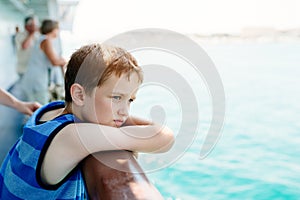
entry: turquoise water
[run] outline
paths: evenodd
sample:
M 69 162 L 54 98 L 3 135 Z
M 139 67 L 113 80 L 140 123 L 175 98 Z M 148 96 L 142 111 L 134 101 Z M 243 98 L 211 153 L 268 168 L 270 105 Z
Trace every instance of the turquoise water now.
M 176 163 L 163 170 L 153 173 L 149 175 L 166 199 L 300 199 L 300 160 L 299 156 L 300 152 L 300 111 L 300 87 L 300 59 L 299 55 L 300 49 L 300 42 L 297 43 L 234 44 L 220 45 L 206 45 L 205 49 L 214 62 L 222 78 L 226 96 L 226 117 L 221 138 L 212 152 L 203 160 L 199 159 L 200 148 L 203 144 L 203 134 L 207 134 L 205 129 L 200 129 L 198 136 L 192 145 Z M 199 122 L 208 126 L 209 121 Z M 210 105 L 200 105 L 205 107 Z M 170 114 L 169 118 L 174 117 Z
M 215 64 L 224 84 L 226 99 L 226 117 L 221 137 L 214 149 L 207 157 L 201 160 L 199 158 L 200 150 L 203 144 L 204 137 L 210 124 L 209 117 L 203 117 L 199 118 L 200 125 L 195 140 L 179 160 L 165 168 L 148 174 L 149 177 L 167 199 L 300 199 L 300 193 L 300 130 L 300 87 L 300 55 L 300 42 L 288 43 L 280 43 L 204 45 L 204 48 Z M 0 68 L 1 74 L 1 87 L 6 87 L 15 77 L 13 66 L 14 62 L 12 49 L 1 41 L 1 48 L 1 64 Z M 133 111 L 142 110 L 149 104 L 154 105 L 158 102 L 169 102 L 166 96 L 157 96 L 147 94 L 147 101 L 137 100 Z M 180 109 L 175 108 L 166 111 L 166 117 L 169 125 L 175 132 L 179 130 L 178 123 Z M 69 56 L 78 46 L 77 42 L 63 41 L 65 58 Z M 210 116 L 210 101 L 205 100 L 199 105 L 202 116 Z M 171 107 L 176 104 L 170 102 Z M 194 134 L 187 130 L 187 134 Z M 7 73 L 13 76 L 8 78 Z

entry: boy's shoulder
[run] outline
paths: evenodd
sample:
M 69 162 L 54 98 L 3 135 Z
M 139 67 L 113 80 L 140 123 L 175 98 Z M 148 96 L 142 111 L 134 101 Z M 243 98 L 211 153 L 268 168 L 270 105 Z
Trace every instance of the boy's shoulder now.
M 70 114 L 63 114 L 56 117 L 48 121 L 42 121 L 43 114 L 56 109 L 64 108 L 64 102 L 53 102 L 39 108 L 31 117 L 23 128 L 23 133 L 19 141 L 19 146 L 23 146 L 25 143 L 25 146 L 30 146 L 37 150 L 42 151 L 46 150 L 55 136 L 63 129 L 68 125 L 75 122 L 74 115 Z
M 33 114 L 28 121 L 26 125 L 29 126 L 34 126 L 39 125 L 52 120 L 60 116 L 62 111 L 63 110 L 65 106 L 65 102 L 63 101 L 55 101 L 44 105 L 34 112 Z M 71 120 L 75 119 L 74 118 L 72 114 L 68 114 L 70 115 L 65 115 Z

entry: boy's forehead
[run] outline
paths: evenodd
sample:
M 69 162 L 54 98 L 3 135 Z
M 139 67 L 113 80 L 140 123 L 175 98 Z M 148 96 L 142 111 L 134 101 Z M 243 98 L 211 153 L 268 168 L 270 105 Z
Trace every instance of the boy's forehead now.
M 136 73 L 132 73 L 128 78 L 128 74 L 124 74 L 119 77 L 113 74 L 106 80 L 100 88 L 104 89 L 104 90 L 112 93 L 125 94 L 130 94 L 136 91 L 140 85 L 139 81 L 138 76 Z

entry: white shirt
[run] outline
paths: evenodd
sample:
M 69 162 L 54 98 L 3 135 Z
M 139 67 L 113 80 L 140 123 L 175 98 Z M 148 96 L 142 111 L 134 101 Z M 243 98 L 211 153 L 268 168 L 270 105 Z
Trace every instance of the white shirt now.
M 29 32 L 25 31 L 17 34 L 15 39 L 17 52 L 17 64 L 16 69 L 18 74 L 22 75 L 27 69 L 28 62 L 32 51 L 32 48 L 39 37 L 39 33 L 35 33 L 34 38 L 31 43 L 29 48 L 25 49 L 22 48 L 22 44 L 28 35 L 28 33 Z

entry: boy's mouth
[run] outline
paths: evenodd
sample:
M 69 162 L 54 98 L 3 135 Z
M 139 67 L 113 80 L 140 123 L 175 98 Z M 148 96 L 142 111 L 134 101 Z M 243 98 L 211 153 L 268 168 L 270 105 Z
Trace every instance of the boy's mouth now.
M 125 122 L 122 120 L 114 120 L 115 123 L 117 127 L 119 127 Z

